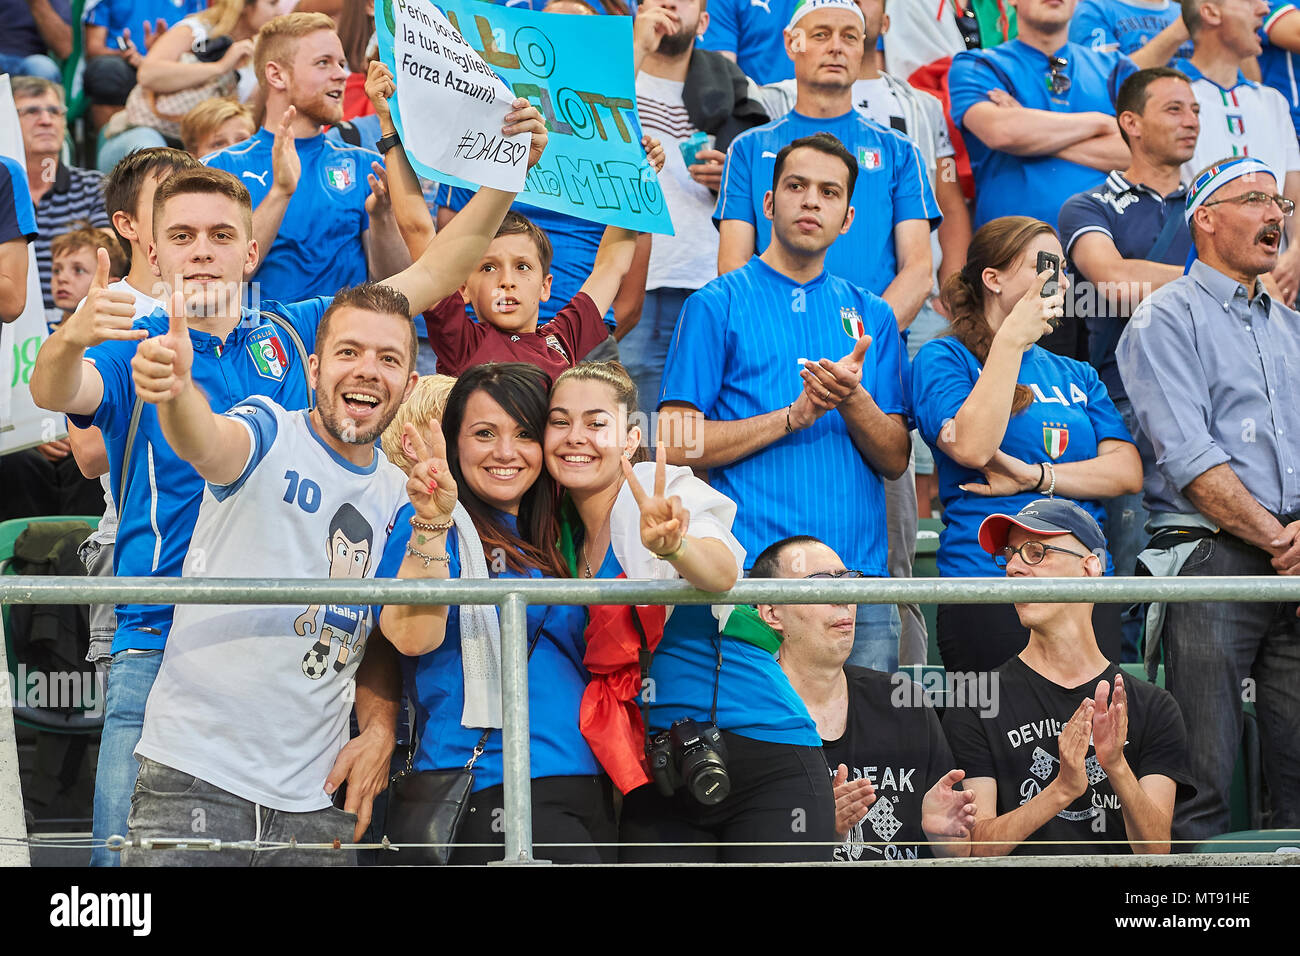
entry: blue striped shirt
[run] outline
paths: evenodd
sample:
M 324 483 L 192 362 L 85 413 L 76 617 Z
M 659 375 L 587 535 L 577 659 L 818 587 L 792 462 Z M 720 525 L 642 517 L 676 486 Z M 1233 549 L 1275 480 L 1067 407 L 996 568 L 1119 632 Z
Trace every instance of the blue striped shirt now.
M 756 252 L 763 252 L 771 242 L 771 222 L 763 212 L 764 196 L 772 187 L 775 158 L 780 149 L 795 140 L 824 131 L 837 137 L 857 159 L 859 169 L 851 203 L 855 210 L 854 224 L 827 250 L 825 270 L 879 296 L 894 279 L 898 270 L 892 228 L 904 220 L 928 220 L 933 229 L 942 219 L 917 147 L 901 134 L 852 111 L 842 116 L 824 119 L 809 118 L 793 111 L 774 121 L 741 134 L 733 142 L 728 153 L 722 186 L 713 220 L 740 220 L 756 227 Z
M 862 383 L 884 413 L 908 415 L 902 380 L 901 345 L 892 310 L 882 299 L 827 272 L 803 286 L 754 257 L 743 267 L 715 279 L 686 300 L 667 356 L 660 402 L 684 402 L 696 407 L 709 420 L 738 421 L 788 407 L 803 390 L 797 359 L 841 359 L 855 347 L 858 323 L 873 339 L 863 368 Z M 808 428 L 789 434 L 756 453 L 709 472 L 710 484 L 738 504 L 733 532 L 750 556 L 756 556 L 776 540 L 795 534 L 813 535 L 835 549 L 849 566 L 874 576 L 888 576 L 885 501 L 882 479 L 864 460 L 839 412 L 829 412 Z

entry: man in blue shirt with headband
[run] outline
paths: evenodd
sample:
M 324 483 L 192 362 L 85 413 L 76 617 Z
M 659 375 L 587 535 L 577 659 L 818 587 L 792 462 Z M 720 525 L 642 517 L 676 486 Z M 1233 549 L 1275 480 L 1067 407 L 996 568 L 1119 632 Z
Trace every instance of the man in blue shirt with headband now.
M 1156 574 L 1265 576 L 1300 573 L 1300 408 L 1294 400 L 1293 379 L 1300 366 L 1300 315 L 1269 294 L 1259 279 L 1276 266 L 1284 219 L 1295 207 L 1280 192 L 1276 174 L 1258 159 L 1241 157 L 1219 161 L 1195 176 L 1186 199 L 1186 217 L 1195 247 L 1187 275 L 1164 286 L 1140 303 L 1116 348 L 1119 371 L 1138 418 L 1137 441 L 1145 463 L 1145 501 L 1155 536 L 1141 559 Z M 1175 811 L 1174 839 L 1203 840 L 1230 830 L 1229 787 L 1242 732 L 1242 700 L 1255 700 L 1272 809 L 1270 827 L 1300 827 L 1300 697 L 1300 631 L 1294 602 L 1170 603 L 1164 612 L 1163 639 L 1168 687 L 1181 707 L 1187 726 L 1196 796 Z M 1151 659 L 1162 635 L 1149 615 L 1147 641 Z

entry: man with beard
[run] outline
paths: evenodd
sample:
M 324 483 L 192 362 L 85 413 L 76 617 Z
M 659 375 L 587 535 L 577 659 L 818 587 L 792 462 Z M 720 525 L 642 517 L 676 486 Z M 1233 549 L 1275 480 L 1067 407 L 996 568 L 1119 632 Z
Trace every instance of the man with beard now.
M 662 141 L 667 158 L 659 179 L 677 234 L 655 237 L 650 251 L 645 297 L 639 321 L 624 337 L 621 358 L 635 381 L 642 404 L 653 404 L 659 393 L 664 362 L 678 315 L 687 296 L 716 277 L 718 234 L 711 220 L 727 147 L 738 133 L 768 121 L 768 115 L 750 95 L 750 83 L 736 64 L 721 53 L 697 48 L 697 38 L 705 32 L 709 19 L 704 0 L 642 0 L 635 23 L 637 108 L 644 130 Z
M 256 276 L 262 297 L 291 302 L 395 272 L 410 262 L 388 206 L 372 197 L 366 183 L 373 164 L 382 160 L 379 153 L 326 138 L 321 127 L 341 121 L 343 89 L 350 71 L 332 19 L 320 13 L 296 13 L 274 18 L 260 29 L 253 63 L 267 104 L 262 128 L 249 139 L 205 158 L 204 164 L 231 172 L 249 189 L 254 206 L 253 233 L 263 257 Z
M 1117 365 L 1137 418 L 1136 439 L 1145 464 L 1145 502 L 1156 537 L 1142 559 L 1156 573 L 1170 576 L 1300 574 L 1300 408 L 1294 398 L 1294 378 L 1300 366 L 1300 316 L 1266 292 L 1259 278 L 1276 268 L 1284 218 L 1293 212 L 1293 202 L 1279 195 L 1279 178 L 1258 159 L 1237 156 L 1199 172 L 1188 189 L 1185 212 L 1197 256 L 1187 275 L 1168 283 L 1142 302 L 1118 342 Z M 1190 747 L 1190 768 L 1198 795 L 1176 809 L 1172 831 L 1178 840 L 1203 840 L 1230 829 L 1229 789 L 1243 726 L 1243 700 L 1254 700 L 1261 733 L 1265 775 L 1272 805 L 1271 828 L 1300 827 L 1300 697 L 1300 652 L 1295 602 L 1174 603 L 1166 608 L 1162 635 L 1148 626 L 1148 647 L 1163 638 L 1168 687 L 1184 713 Z
M 321 319 L 317 351 L 307 361 L 317 403 L 309 412 L 289 411 L 267 397 L 249 398 L 222 415 L 214 413 L 191 376 L 195 355 L 182 292 L 172 293 L 167 333 L 141 342 L 131 368 L 136 391 L 144 401 L 156 406 L 162 433 L 178 456 L 191 464 L 206 484 L 184 570 L 190 577 L 364 577 L 372 575 L 374 549 L 382 547 L 406 496 L 406 476 L 374 447 L 415 382 L 416 337 L 406 296 L 388 285 L 368 284 L 340 291 Z M 369 607 L 364 605 L 328 605 L 319 625 L 316 606 L 180 606 L 147 707 L 137 755 L 141 760 L 130 816 L 130 837 L 148 840 L 187 834 L 196 807 L 203 811 L 208 839 L 314 843 L 351 840 L 359 815 L 332 806 L 330 794 L 341 778 L 336 762 L 347 743 L 352 681 L 362 659 L 361 643 L 369 630 Z M 354 854 L 287 850 L 209 854 L 152 851 L 132 846 L 125 852 L 125 865 L 348 865 Z M 397 688 L 386 687 L 382 704 L 363 694 L 357 702 L 361 733 L 391 731 Z M 341 645 L 334 667 L 303 649 L 302 625 L 308 616 L 329 650 L 333 636 Z M 416 485 L 414 521 L 430 522 L 427 488 Z
M 224 411 L 253 394 L 268 396 L 285 408 L 305 408 L 312 398 L 303 366 L 317 339 L 317 325 L 330 300 L 320 297 L 296 303 L 266 303 L 264 312 L 242 308 L 245 286 L 259 262 L 248 191 L 231 173 L 199 167 L 175 173 L 158 186 L 153 198 L 149 260 L 165 296 L 179 288 L 185 292 L 196 356 L 192 375 L 214 406 Z M 129 372 L 139 339 L 166 331 L 169 319 L 162 309 L 136 320 L 136 294 L 107 287 L 108 257 L 101 250 L 99 271 L 84 302 L 41 347 L 29 382 L 33 398 L 42 407 L 66 413 L 77 427 L 97 426 L 103 435 L 120 519 L 113 565 L 116 576 L 177 576 L 181 572 L 203 489 L 203 479 L 169 447 L 152 406 L 138 403 Z M 131 752 L 139 738 L 144 708 L 173 619 L 171 606 L 118 605 L 96 795 L 96 833 L 119 834 L 126 832 L 129 793 L 138 769 Z M 514 195 L 484 188 L 456 224 L 435 238 L 414 265 L 387 281 L 421 311 L 454 291 L 481 257 Z M 546 142 L 545 126 L 537 110 L 518 100 L 501 133 L 532 132 L 529 166 L 537 161 Z

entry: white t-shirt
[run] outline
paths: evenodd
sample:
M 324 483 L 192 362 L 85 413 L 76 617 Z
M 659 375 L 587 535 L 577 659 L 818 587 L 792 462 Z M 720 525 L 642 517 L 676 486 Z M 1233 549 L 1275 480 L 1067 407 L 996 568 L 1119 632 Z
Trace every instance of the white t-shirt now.
M 684 83 L 653 76 L 643 72 L 636 76 L 637 106 L 643 129 L 660 140 L 665 151 L 665 166 L 658 176 L 675 231 L 675 236 L 654 235 L 652 242 L 646 289 L 671 288 L 698 289 L 716 277 L 718 231 L 711 219 L 716 200 L 711 190 L 691 179 L 679 146 L 697 132 L 690 120 L 682 98 Z
M 1193 158 L 1181 167 L 1182 181 L 1191 182 L 1200 171 L 1222 158 L 1248 155 L 1265 163 L 1278 174 L 1278 192 L 1282 191 L 1286 172 L 1300 170 L 1300 151 L 1286 100 L 1278 90 L 1242 79 L 1228 91 L 1204 77 L 1199 77 L 1191 83 L 1200 107 L 1200 133 Z
M 855 81 L 852 90 L 853 107 L 861 114 L 887 128 L 891 128 L 891 117 L 902 116 L 902 109 L 896 96 L 890 88 L 883 76 L 879 76 L 874 79 L 860 79 Z M 916 135 L 910 131 L 908 135 Z
M 331 804 L 322 787 L 337 755 L 348 739 L 352 680 L 371 626 L 369 605 L 305 605 L 292 606 L 178 605 L 162 662 L 146 707 L 143 731 L 136 753 L 196 777 L 251 802 L 287 812 L 314 812 Z M 185 577 L 324 578 L 373 578 L 397 512 L 406 499 L 406 476 L 376 449 L 370 468 L 361 468 L 342 459 L 310 428 L 307 411 L 287 411 L 266 397 L 252 397 L 225 414 L 250 430 L 251 452 L 240 477 L 229 486 L 206 485 L 183 573 Z M 342 668 L 335 666 L 345 643 L 350 651 Z

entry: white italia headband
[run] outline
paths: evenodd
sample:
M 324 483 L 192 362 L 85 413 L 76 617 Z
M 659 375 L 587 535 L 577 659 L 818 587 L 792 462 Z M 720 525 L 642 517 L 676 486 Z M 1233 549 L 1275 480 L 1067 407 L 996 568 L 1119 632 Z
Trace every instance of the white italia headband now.
M 1203 171 L 1193 182 L 1187 193 L 1185 212 L 1185 220 L 1190 223 L 1195 211 L 1219 188 L 1231 181 L 1244 176 L 1259 174 L 1267 174 L 1276 181 L 1276 174 L 1266 164 L 1255 158 L 1244 156 L 1219 163 Z
M 786 29 L 791 31 L 803 17 L 814 12 L 829 9 L 841 9 L 855 14 L 865 30 L 865 20 L 861 10 L 854 0 L 801 0 L 795 6 Z

